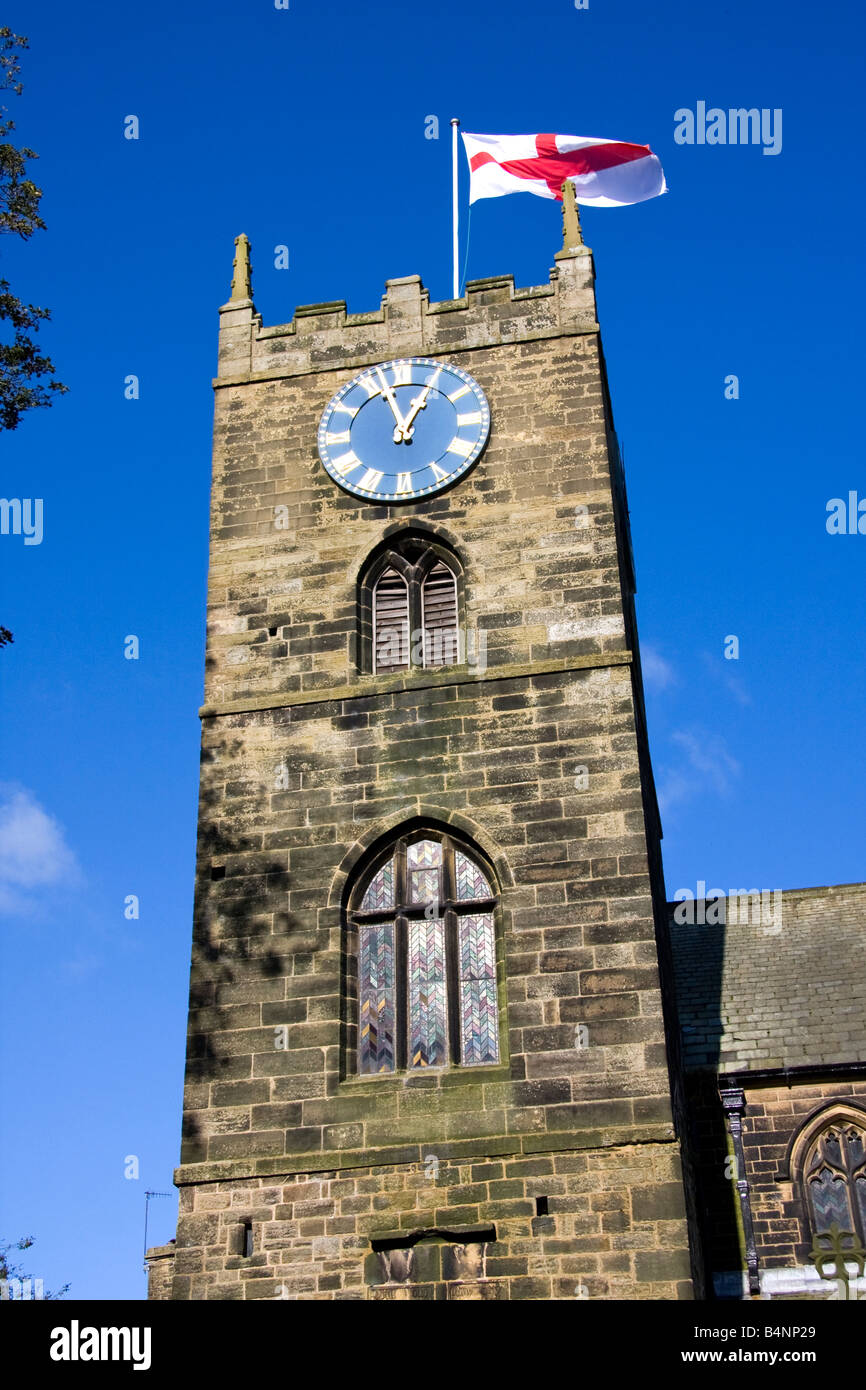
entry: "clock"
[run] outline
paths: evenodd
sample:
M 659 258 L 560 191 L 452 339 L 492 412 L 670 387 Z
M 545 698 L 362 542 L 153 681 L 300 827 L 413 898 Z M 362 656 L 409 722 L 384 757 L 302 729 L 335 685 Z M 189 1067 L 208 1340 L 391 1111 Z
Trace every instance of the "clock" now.
M 469 374 L 456 367 L 422 357 L 391 360 L 365 369 L 336 393 L 323 412 L 318 433 L 318 451 L 325 470 L 339 486 L 360 498 L 389 503 L 411 502 L 438 493 L 464 475 L 480 456 L 489 436 L 490 410 L 482 389 Z

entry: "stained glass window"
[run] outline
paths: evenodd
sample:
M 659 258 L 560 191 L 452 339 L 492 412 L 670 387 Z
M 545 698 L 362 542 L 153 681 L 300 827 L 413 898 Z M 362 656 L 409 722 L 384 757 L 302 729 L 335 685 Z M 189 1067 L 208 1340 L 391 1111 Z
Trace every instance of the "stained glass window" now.
M 464 1065 L 479 1065 L 498 1061 L 498 1019 L 497 1015 L 494 924 L 492 913 L 467 915 L 458 917 L 460 1013 L 462 1061 Z
M 390 910 L 394 905 L 394 862 L 391 858 L 380 869 L 371 881 L 367 889 L 362 902 L 362 908 L 369 911 Z
M 828 1127 L 813 1144 L 806 1166 L 806 1183 L 815 1234 L 827 1233 L 831 1225 L 836 1224 L 841 1230 L 853 1233 L 862 1243 L 866 1243 L 866 1132 L 853 1123 L 837 1121 Z
M 461 900 L 481 899 L 493 896 L 489 883 L 477 865 L 458 849 L 455 856 L 457 898 Z
M 496 968 L 495 897 L 489 876 L 468 852 L 455 846 L 451 838 L 430 833 L 397 839 L 391 856 L 359 888 L 351 916 L 357 930 L 359 1019 L 358 1070 L 363 1074 L 455 1065 L 470 1066 L 490 1065 L 500 1060 Z
M 364 924 L 360 929 L 359 956 L 359 1001 L 360 1009 L 359 1070 L 364 1074 L 393 1071 L 395 1067 L 395 923 Z
M 412 903 L 419 903 L 437 902 L 440 896 L 440 867 L 442 863 L 442 845 L 437 841 L 423 840 L 410 845 L 407 850 L 407 866 L 409 881 L 409 896 Z
M 408 972 L 409 1064 L 411 1068 L 444 1065 L 447 1060 L 447 1006 L 445 972 L 445 920 L 420 918 L 408 922 Z

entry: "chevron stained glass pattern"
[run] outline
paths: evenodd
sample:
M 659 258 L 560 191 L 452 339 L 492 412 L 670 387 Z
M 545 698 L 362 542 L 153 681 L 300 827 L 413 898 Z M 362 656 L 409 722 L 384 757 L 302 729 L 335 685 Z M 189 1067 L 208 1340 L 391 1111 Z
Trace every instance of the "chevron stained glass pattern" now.
M 462 1061 L 465 1066 L 497 1062 L 499 1058 L 498 1033 L 498 1019 L 495 972 L 495 936 L 492 913 L 462 915 L 458 920 L 458 963 L 459 975 Z
M 458 849 L 455 854 L 455 868 L 457 899 L 466 900 L 487 898 L 493 896 L 490 885 L 481 870 L 467 857 Z
M 442 846 L 438 841 L 428 840 L 420 840 L 409 846 L 407 850 L 407 863 L 410 868 L 422 868 L 438 866 L 442 863 Z
M 389 910 L 394 907 L 394 862 L 393 858 L 381 867 L 368 886 L 361 905 L 363 911 Z
M 408 965 L 409 1001 L 408 1014 L 410 1067 L 442 1066 L 447 1062 L 447 1044 L 445 962 L 445 928 L 443 919 L 414 919 L 408 923 Z
M 438 841 L 424 840 L 407 847 L 407 866 L 409 881 L 409 899 L 412 904 L 439 900 L 440 894 L 440 878 L 442 859 L 442 846 Z
M 393 922 L 360 926 L 359 961 L 359 1071 L 364 1074 L 395 1071 L 395 927 Z

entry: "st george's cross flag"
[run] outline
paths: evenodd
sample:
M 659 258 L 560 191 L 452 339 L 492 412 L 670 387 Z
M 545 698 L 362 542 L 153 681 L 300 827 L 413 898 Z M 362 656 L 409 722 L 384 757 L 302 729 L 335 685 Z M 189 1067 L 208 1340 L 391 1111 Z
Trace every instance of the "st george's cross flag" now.
M 573 181 L 577 203 L 590 206 L 611 207 L 637 203 L 665 193 L 667 189 L 660 161 L 648 146 L 597 138 L 555 134 L 515 135 L 473 134 L 462 132 L 470 170 L 470 205 L 479 199 L 523 191 L 552 199 L 562 199 L 561 186 L 566 179 Z

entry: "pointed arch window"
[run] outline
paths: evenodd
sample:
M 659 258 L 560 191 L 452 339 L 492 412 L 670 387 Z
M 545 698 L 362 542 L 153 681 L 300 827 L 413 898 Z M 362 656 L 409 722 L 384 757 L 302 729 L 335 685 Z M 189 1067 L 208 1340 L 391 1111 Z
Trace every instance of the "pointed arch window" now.
M 373 592 L 373 610 L 375 671 L 387 672 L 403 669 L 409 666 L 409 639 L 410 627 L 409 604 L 409 591 L 406 579 L 390 566 L 380 575 Z
M 423 634 L 425 668 L 453 665 L 457 660 L 457 596 L 455 576 L 443 561 L 438 560 L 423 578 L 421 585 L 421 627 Z
M 817 1236 L 826 1234 L 835 1223 L 841 1231 L 852 1233 L 861 1246 L 866 1246 L 866 1121 L 862 1124 L 846 1118 L 839 1118 L 825 1127 L 813 1142 L 807 1154 L 803 1170 L 803 1175 L 813 1233 Z
M 360 585 L 360 658 L 362 669 L 376 673 L 389 673 L 414 667 L 427 669 L 455 665 L 460 659 L 461 568 L 456 558 L 443 545 L 410 535 L 375 557 Z
M 399 839 L 375 871 L 358 885 L 349 919 L 358 936 L 358 1072 L 366 1074 L 449 1066 L 484 1066 L 500 1061 L 494 913 L 498 902 L 489 876 L 470 853 L 447 836 L 422 831 Z

